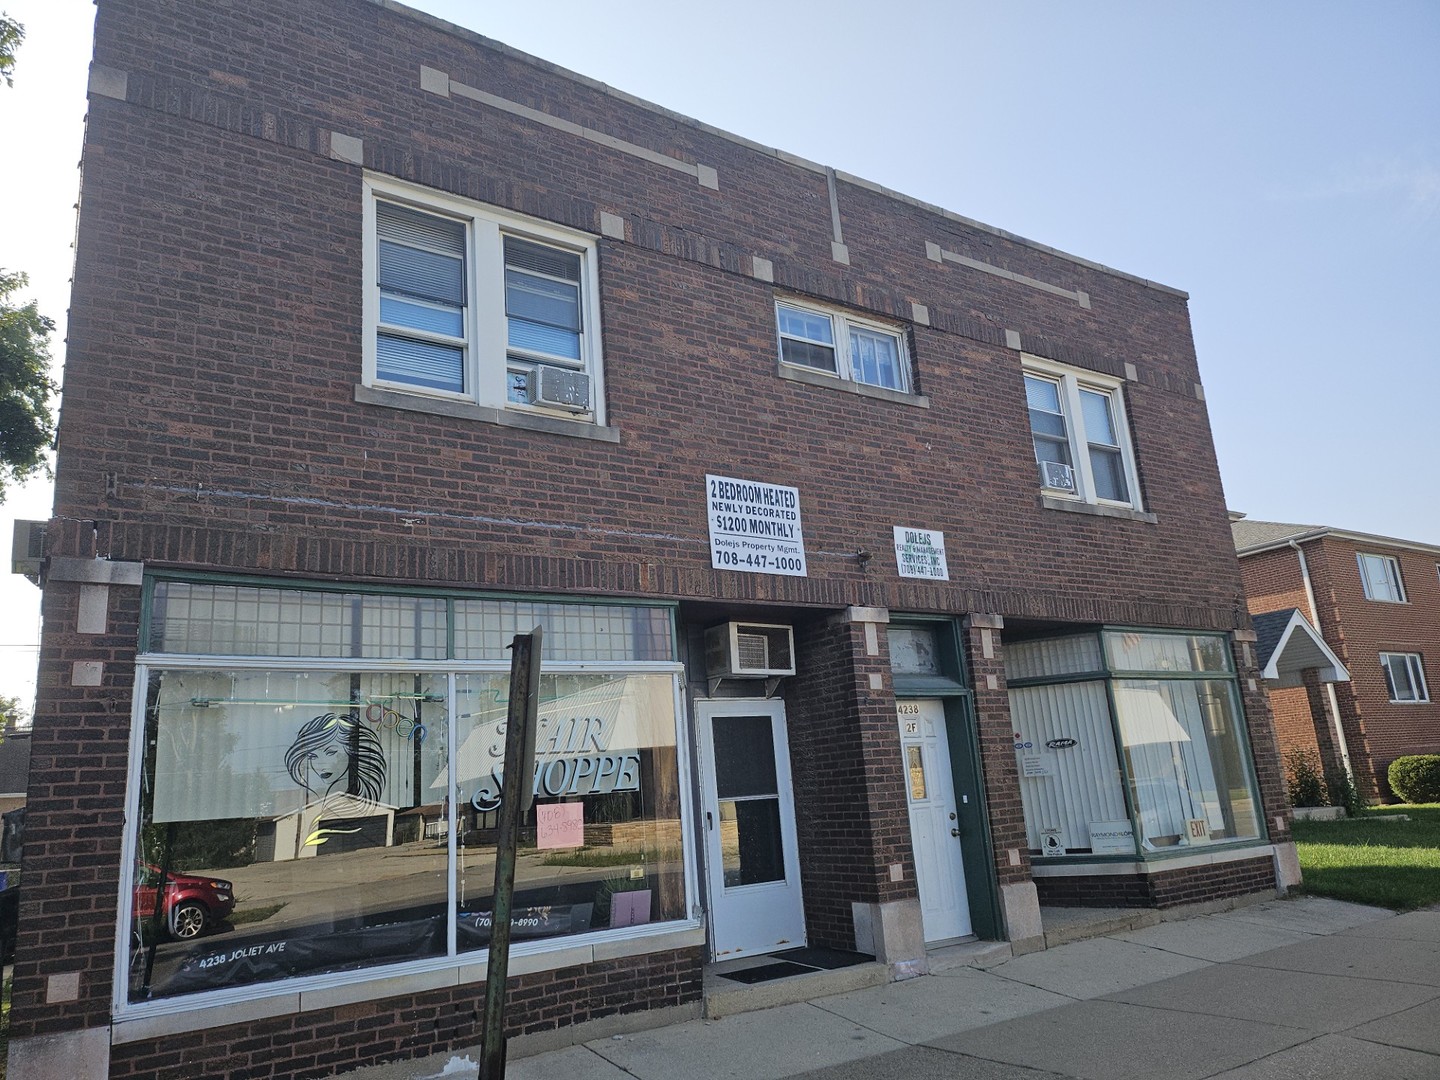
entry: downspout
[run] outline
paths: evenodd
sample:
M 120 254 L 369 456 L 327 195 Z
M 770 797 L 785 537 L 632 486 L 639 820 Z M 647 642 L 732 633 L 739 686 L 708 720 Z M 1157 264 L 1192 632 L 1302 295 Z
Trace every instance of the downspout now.
M 1338 745 L 1342 758 L 1342 764 L 1352 784 L 1354 783 L 1354 776 L 1338 703 L 1333 681 L 1325 683 Z M 1316 601 L 1305 555 L 1298 542 L 1293 539 L 1288 543 L 1295 551 L 1298 558 L 1307 601 L 1315 629 L 1320 632 L 1321 628 Z

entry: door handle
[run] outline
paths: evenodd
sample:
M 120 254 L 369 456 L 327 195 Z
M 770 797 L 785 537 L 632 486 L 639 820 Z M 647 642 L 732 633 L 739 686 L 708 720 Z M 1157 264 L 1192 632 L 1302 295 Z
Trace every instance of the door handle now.
M 711 812 L 707 811 L 706 813 L 707 827 L 710 831 L 713 831 L 713 816 Z

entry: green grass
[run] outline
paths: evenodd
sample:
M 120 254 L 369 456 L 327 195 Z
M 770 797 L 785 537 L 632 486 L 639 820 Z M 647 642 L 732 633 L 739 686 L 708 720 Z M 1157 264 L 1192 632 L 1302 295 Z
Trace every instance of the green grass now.
M 1440 904 L 1440 804 L 1375 806 L 1355 818 L 1332 822 L 1295 821 L 1294 832 L 1306 893 L 1404 911 Z M 1408 814 L 1410 821 L 1386 821 L 1374 819 L 1387 814 Z

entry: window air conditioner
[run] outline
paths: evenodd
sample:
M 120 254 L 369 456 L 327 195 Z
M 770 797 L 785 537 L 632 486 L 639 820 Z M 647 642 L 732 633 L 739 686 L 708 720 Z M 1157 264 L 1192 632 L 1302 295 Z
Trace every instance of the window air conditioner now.
M 793 635 L 792 627 L 782 625 L 729 622 L 710 628 L 706 633 L 706 664 L 708 677 L 712 680 L 723 678 L 772 678 L 795 674 Z
M 591 410 L 590 397 L 590 379 L 587 374 L 541 364 L 533 371 L 531 378 L 532 401 L 536 404 L 557 407 L 576 412 L 587 412 Z
M 1075 485 L 1073 469 L 1065 463 L 1047 460 L 1040 462 L 1043 485 L 1048 488 L 1071 492 L 1075 492 Z
M 14 523 L 12 545 L 12 573 L 22 575 L 38 583 L 44 551 L 44 546 L 47 522 L 16 519 Z

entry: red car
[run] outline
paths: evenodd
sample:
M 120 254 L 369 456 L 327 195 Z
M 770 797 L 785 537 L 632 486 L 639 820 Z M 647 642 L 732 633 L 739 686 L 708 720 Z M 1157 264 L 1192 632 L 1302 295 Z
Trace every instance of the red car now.
M 161 912 L 167 933 L 176 939 L 187 940 L 197 937 L 208 927 L 226 919 L 235 907 L 233 884 L 225 880 L 171 872 L 166 882 Z M 141 867 L 134 893 L 134 910 L 141 919 L 150 919 L 155 915 L 157 894 L 162 875 L 160 868 L 145 863 Z

